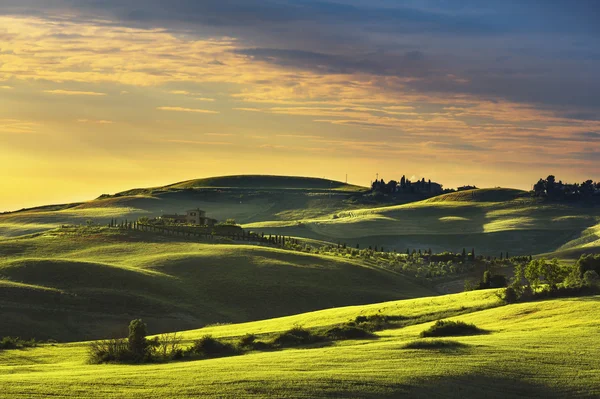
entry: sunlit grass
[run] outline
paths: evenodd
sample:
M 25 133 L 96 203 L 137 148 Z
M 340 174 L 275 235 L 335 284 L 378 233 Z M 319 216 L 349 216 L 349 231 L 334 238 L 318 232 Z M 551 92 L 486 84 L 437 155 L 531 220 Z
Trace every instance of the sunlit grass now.
M 346 308 L 240 325 L 228 325 L 184 333 L 188 340 L 207 332 L 219 337 L 234 338 L 248 332 L 268 333 L 287 329 L 290 325 L 321 326 L 375 312 L 422 315 L 464 307 L 467 313 L 445 319 L 472 323 L 490 333 L 483 335 L 451 337 L 452 345 L 425 345 L 432 341 L 419 339 L 419 333 L 434 323 L 430 322 L 377 333 L 378 339 L 345 341 L 321 348 L 260 352 L 218 359 L 137 366 L 86 365 L 86 345 L 82 343 L 42 347 L 21 351 L 0 352 L 0 397 L 55 395 L 63 397 L 199 397 L 397 397 L 401 395 L 420 398 L 507 397 L 592 397 L 600 395 L 600 348 L 596 345 L 599 315 L 598 298 L 565 299 L 505 306 L 479 311 L 477 305 L 491 301 L 491 292 L 461 294 L 440 298 L 426 298 L 359 307 Z M 428 306 L 427 300 L 436 302 Z

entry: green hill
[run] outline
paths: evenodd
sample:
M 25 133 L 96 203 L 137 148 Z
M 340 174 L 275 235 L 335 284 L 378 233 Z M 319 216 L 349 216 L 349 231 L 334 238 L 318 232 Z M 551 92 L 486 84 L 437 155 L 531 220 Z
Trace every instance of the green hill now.
M 0 241 L 0 318 L 0 336 L 7 335 L 65 340 L 98 338 L 111 335 L 136 314 L 152 323 L 154 332 L 191 328 L 211 323 L 248 321 L 338 306 L 431 295 L 431 291 L 409 281 L 400 275 L 356 261 L 300 253 L 249 245 L 195 243 L 160 237 L 141 232 L 122 232 L 105 228 L 66 228 L 22 238 Z
M 267 190 L 305 190 L 314 191 L 318 190 L 325 191 L 362 192 L 369 190 L 367 188 L 327 179 L 307 177 L 284 176 L 262 175 L 236 175 L 232 176 L 224 176 L 190 180 L 161 187 L 157 187 L 145 189 L 138 189 L 130 190 L 116 195 L 131 195 L 159 193 L 166 191 L 207 188 L 232 189 Z
M 247 333 L 270 334 L 299 324 L 307 327 L 326 326 L 351 320 L 357 316 L 378 314 L 402 316 L 417 323 L 404 328 L 378 332 L 375 339 L 338 342 L 328 346 L 250 353 L 246 355 L 205 360 L 136 366 L 126 365 L 86 365 L 87 347 L 85 343 L 50 345 L 25 350 L 0 352 L 0 397 L 34 397 L 43 395 L 65 397 L 207 397 L 235 398 L 240 397 L 322 398 L 329 397 L 391 398 L 400 397 L 423 398 L 463 398 L 467 397 L 508 398 L 538 397 L 551 398 L 590 398 L 600 396 L 600 350 L 597 339 L 600 297 L 552 300 L 503 306 L 498 307 L 495 291 L 479 291 L 439 297 L 390 302 L 364 306 L 340 308 L 245 324 L 220 326 L 185 332 L 186 343 L 207 333 L 232 340 Z M 430 326 L 435 319 L 449 319 L 473 323 L 487 334 L 437 339 L 421 339 L 418 334 Z
M 268 233 L 300 236 L 337 242 L 342 241 L 352 245 L 371 245 L 404 251 L 408 248 L 431 248 L 435 251 L 456 250 L 475 247 L 479 254 L 497 255 L 502 251 L 509 251 L 514 255 L 536 254 L 554 251 L 582 235 L 588 229 L 600 222 L 600 208 L 573 204 L 546 203 L 533 198 L 524 197 L 519 190 L 489 189 L 453 193 L 418 202 L 401 205 L 336 212 L 324 217 L 291 221 L 271 221 L 245 224 L 246 228 L 264 231 Z
M 219 220 L 224 220 L 232 218 L 241 223 L 248 223 L 267 220 L 289 220 L 318 217 L 334 212 L 368 206 L 376 206 L 377 202 L 360 200 L 365 188 L 324 179 L 276 176 L 250 176 L 231 176 L 194 180 L 161 187 L 131 190 L 111 196 L 104 195 L 95 200 L 82 203 L 40 207 L 0 215 L 0 237 L 11 237 L 50 230 L 64 224 L 84 224 L 89 220 L 101 224 L 106 224 L 113 218 L 134 220 L 142 216 L 155 217 L 167 213 L 183 212 L 188 209 L 199 207 L 207 211 L 210 216 Z

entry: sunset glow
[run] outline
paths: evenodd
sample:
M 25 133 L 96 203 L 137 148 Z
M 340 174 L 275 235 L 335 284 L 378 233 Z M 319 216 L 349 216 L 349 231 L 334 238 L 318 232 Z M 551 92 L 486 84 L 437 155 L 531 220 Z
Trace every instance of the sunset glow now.
M 103 193 L 217 175 L 240 174 L 300 175 L 330 178 L 367 186 L 375 177 L 426 176 L 449 187 L 466 184 L 530 189 L 537 179 L 559 170 L 562 178 L 573 182 L 597 177 L 600 148 L 600 53 L 597 24 L 589 13 L 592 2 L 552 2 L 539 14 L 533 2 L 461 2 L 462 7 L 439 1 L 256 2 L 226 1 L 127 2 L 8 1 L 0 7 L 0 212 L 42 204 L 92 199 Z

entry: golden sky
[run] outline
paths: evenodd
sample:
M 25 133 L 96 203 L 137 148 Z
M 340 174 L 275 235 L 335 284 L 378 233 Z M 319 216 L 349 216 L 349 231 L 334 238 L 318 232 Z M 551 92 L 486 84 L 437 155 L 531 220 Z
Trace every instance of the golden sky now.
M 0 7 L 0 211 L 52 203 L 85 200 L 126 189 L 167 184 L 188 179 L 231 174 L 269 174 L 326 177 L 367 186 L 377 173 L 385 179 L 399 179 L 402 175 L 431 178 L 449 188 L 465 184 L 529 188 L 538 178 L 553 174 L 566 181 L 597 180 L 600 143 L 598 108 L 586 92 L 599 86 L 592 71 L 598 66 L 597 47 L 562 43 L 560 54 L 544 52 L 548 39 L 540 40 L 535 33 L 526 33 L 522 46 L 538 49 L 534 55 L 501 45 L 497 36 L 431 34 L 427 25 L 417 32 L 375 32 L 359 36 L 366 41 L 317 39 L 335 37 L 329 30 L 334 21 L 314 21 L 310 18 L 289 23 L 300 32 L 313 31 L 304 40 L 278 24 L 266 33 L 253 25 L 253 30 L 227 29 L 238 20 L 178 25 L 175 17 L 160 19 L 124 17 L 120 13 L 102 14 L 93 9 L 75 10 L 62 6 L 39 13 Z M 561 32 L 562 37 L 590 39 L 598 32 Z M 563 55 L 578 48 L 585 54 Z M 368 21 L 357 20 L 354 24 L 364 28 Z

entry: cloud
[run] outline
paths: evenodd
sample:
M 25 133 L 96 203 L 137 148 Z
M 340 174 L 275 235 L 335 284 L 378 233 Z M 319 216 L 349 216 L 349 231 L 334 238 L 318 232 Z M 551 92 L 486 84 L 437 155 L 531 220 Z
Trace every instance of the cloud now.
M 188 140 L 170 139 L 166 139 L 164 140 L 159 140 L 160 142 L 178 144 L 204 145 L 225 146 L 233 145 L 233 143 L 229 142 L 224 142 L 202 141 Z
M 13 88 L 12 86 L 2 85 L 4 86 L 0 86 L 0 89 L 8 90 L 12 90 Z
M 20 134 L 24 134 L 35 133 L 40 125 L 39 123 L 35 122 L 17 119 L 4 119 L 0 118 L 0 133 Z
M 174 107 L 165 106 L 161 107 L 157 107 L 157 110 L 166 111 L 183 112 L 192 113 L 213 114 L 218 114 L 219 112 L 217 111 L 201 109 L 190 108 L 178 107 Z
M 106 96 L 106 93 L 95 92 L 85 91 L 63 90 L 58 89 L 56 90 L 44 90 L 45 93 L 56 95 L 75 96 Z
M 93 124 L 106 125 L 110 124 L 114 124 L 114 122 L 109 120 L 96 120 L 82 119 L 78 119 L 77 122 L 82 123 Z

